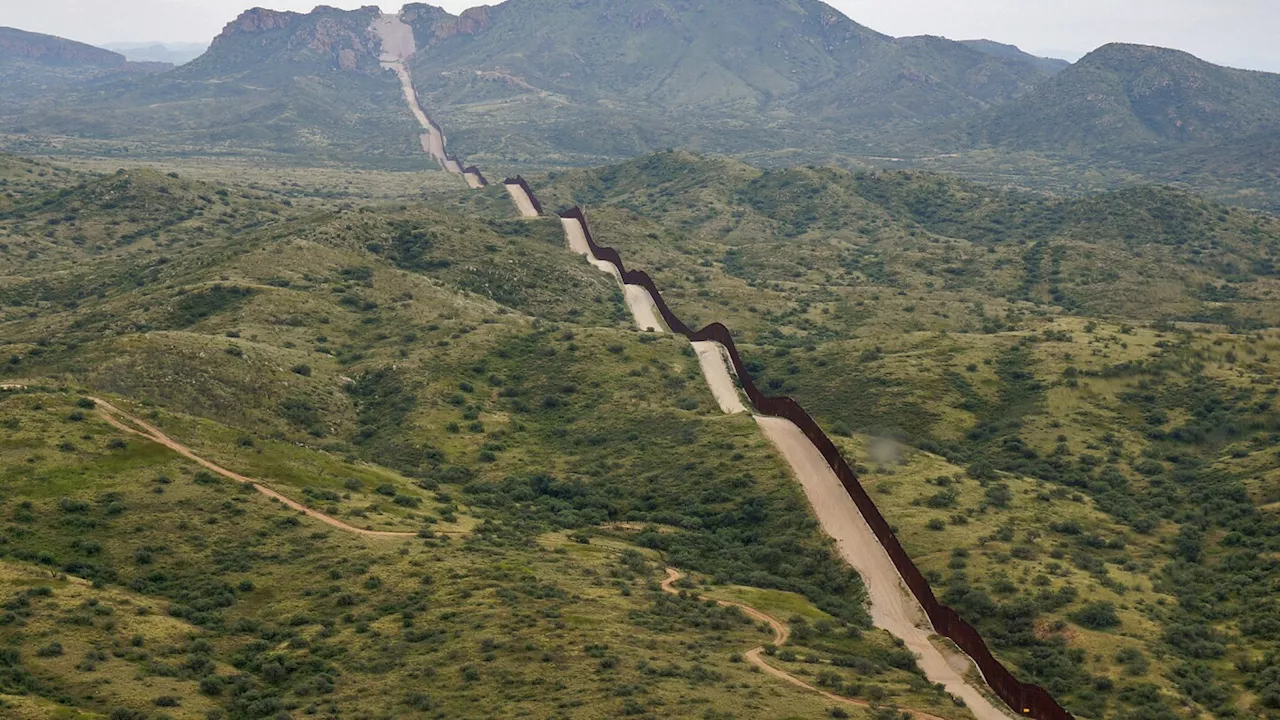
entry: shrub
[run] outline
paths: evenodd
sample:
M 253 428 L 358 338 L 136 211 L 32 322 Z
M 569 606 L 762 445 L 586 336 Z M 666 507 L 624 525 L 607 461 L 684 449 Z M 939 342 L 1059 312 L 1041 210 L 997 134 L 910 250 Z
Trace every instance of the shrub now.
M 1121 621 L 1113 604 L 1105 601 L 1098 601 L 1087 605 L 1071 615 L 1071 619 L 1082 626 L 1090 629 L 1099 630 L 1120 626 Z
M 63 647 L 59 641 L 54 641 L 37 649 L 36 654 L 40 657 L 58 657 L 63 655 L 64 651 Z
M 312 376 L 312 370 L 310 366 L 306 364 L 299 364 L 292 367 L 292 372 L 301 376 L 308 377 Z
M 180 704 L 180 699 L 174 696 L 164 695 L 166 696 L 160 696 L 154 699 L 154 704 L 159 707 L 178 707 Z

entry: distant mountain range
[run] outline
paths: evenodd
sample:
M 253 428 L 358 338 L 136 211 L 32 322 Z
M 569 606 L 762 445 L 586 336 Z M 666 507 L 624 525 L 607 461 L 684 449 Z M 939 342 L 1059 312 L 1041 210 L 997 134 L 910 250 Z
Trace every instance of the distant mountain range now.
M 162 62 L 178 65 L 184 64 L 202 55 L 208 48 L 208 44 L 196 43 L 167 43 L 152 42 L 148 43 L 108 43 L 101 47 L 117 52 L 125 56 L 128 60 L 146 62 Z
M 1280 126 L 1280 75 L 1226 69 L 1177 51 L 1130 45 L 1108 45 L 1072 64 L 988 40 L 954 41 L 936 37 L 893 38 L 862 26 L 819 0 L 512 0 L 455 15 L 426 4 L 407 4 L 402 13 L 419 46 L 409 65 L 425 107 L 447 129 L 455 152 L 500 167 L 592 164 L 671 147 L 736 155 L 764 165 L 803 162 L 876 163 L 879 156 L 948 158 L 960 171 L 979 176 L 1036 169 L 1038 174 L 1087 183 L 1099 166 L 1113 178 L 1147 177 L 1239 191 L 1269 177 L 1267 165 L 1240 153 L 1240 140 L 1256 150 L 1274 147 Z M 120 77 L 120 68 L 151 69 L 112 53 L 53 38 L 0 45 L 0 68 L 53 67 L 62 56 L 117 70 L 106 85 L 98 71 L 82 86 L 35 81 L 10 108 L 0 109 L 0 131 L 15 128 L 75 136 L 276 152 L 308 161 L 334 159 L 381 165 L 423 162 L 414 151 L 417 129 L 403 106 L 394 77 L 379 67 L 380 41 L 369 30 L 377 8 L 344 11 L 321 6 L 309 14 L 253 9 L 233 20 L 203 55 L 173 70 L 146 77 Z

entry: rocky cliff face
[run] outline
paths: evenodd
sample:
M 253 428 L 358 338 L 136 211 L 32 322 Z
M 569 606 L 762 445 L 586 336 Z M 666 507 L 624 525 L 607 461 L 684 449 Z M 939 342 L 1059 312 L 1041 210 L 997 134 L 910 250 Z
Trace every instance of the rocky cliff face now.
M 232 21 L 214 41 L 208 54 L 209 62 L 242 64 L 257 62 L 313 63 L 318 60 L 334 71 L 376 70 L 377 41 L 370 35 L 369 26 L 379 13 L 377 7 L 365 7 L 352 12 L 320 5 L 309 13 L 284 12 L 260 8 L 248 10 Z
M 492 23 L 492 8 L 485 6 L 467 9 L 457 16 L 452 15 L 440 8 L 429 5 L 415 3 L 404 6 L 402 17 L 405 22 L 414 28 L 415 38 L 421 48 L 460 35 L 474 35 L 484 32 Z
M 305 16 L 294 12 L 282 12 L 261 8 L 253 8 L 243 13 L 234 20 L 226 25 L 222 33 L 214 39 L 214 44 L 231 40 L 240 35 L 253 34 L 285 29 L 297 24 Z

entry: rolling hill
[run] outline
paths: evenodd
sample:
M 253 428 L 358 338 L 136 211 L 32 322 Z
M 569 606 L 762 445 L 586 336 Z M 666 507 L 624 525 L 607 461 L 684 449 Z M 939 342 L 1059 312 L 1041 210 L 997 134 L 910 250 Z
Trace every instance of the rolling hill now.
M 826 166 L 763 170 L 732 161 L 673 152 L 607 167 L 558 172 L 530 179 L 548 207 L 588 204 L 596 240 L 619 250 L 628 266 L 649 271 L 675 313 L 690 324 L 724 321 L 757 385 L 797 398 L 859 466 L 860 479 L 939 595 L 979 627 L 1022 678 L 1042 684 L 1080 718 L 1271 717 L 1280 707 L 1280 680 L 1274 672 L 1280 612 L 1273 595 L 1280 567 L 1280 462 L 1272 448 L 1280 411 L 1272 378 L 1280 368 L 1276 259 L 1280 254 L 1280 217 L 1224 206 L 1178 190 L 1152 186 L 1073 197 L 997 189 L 930 172 L 847 172 Z
M 748 417 L 722 415 L 686 342 L 632 330 L 616 284 L 566 248 L 559 221 L 475 217 L 417 203 L 346 203 L 304 208 L 272 192 L 136 168 L 94 176 L 0 155 L 5 205 L 0 206 L 0 385 L 0 513 L 1 641 L 0 708 L 14 718 L 206 716 L 256 720 L 288 713 L 414 717 L 550 716 L 580 719 L 634 715 L 705 718 L 708 703 L 737 716 L 827 713 L 828 699 L 750 669 L 740 654 L 765 640 L 755 620 L 703 597 L 752 602 L 787 620 L 797 632 L 778 660 L 797 672 L 801 656 L 830 668 L 824 686 L 887 705 L 922 708 L 949 720 L 972 717 L 922 677 L 889 636 L 868 626 L 858 575 L 838 562 L 782 462 Z M 144 421 L 203 457 L 346 525 L 345 530 L 302 514 L 127 429 Z M 665 562 L 693 576 L 672 594 L 659 589 Z M 856 672 L 832 660 L 857 657 Z

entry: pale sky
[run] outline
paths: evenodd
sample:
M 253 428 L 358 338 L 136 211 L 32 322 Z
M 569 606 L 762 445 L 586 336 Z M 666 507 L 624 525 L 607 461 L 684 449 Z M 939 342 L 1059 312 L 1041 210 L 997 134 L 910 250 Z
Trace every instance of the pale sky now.
M 1119 41 L 1175 47 L 1221 64 L 1280 72 L 1280 0 L 829 0 L 832 4 L 863 25 L 894 36 L 925 34 L 941 35 L 955 39 L 986 38 L 1019 45 L 1029 52 L 1072 58 L 1108 42 Z M 308 11 L 317 0 L 0 0 L 0 24 L 92 43 L 139 41 L 209 41 L 226 23 L 255 2 L 274 9 Z M 441 0 L 437 2 L 455 13 L 475 3 L 467 0 Z M 327 4 L 351 9 L 377 1 L 328 0 Z M 389 11 L 399 7 L 388 2 L 382 6 Z

